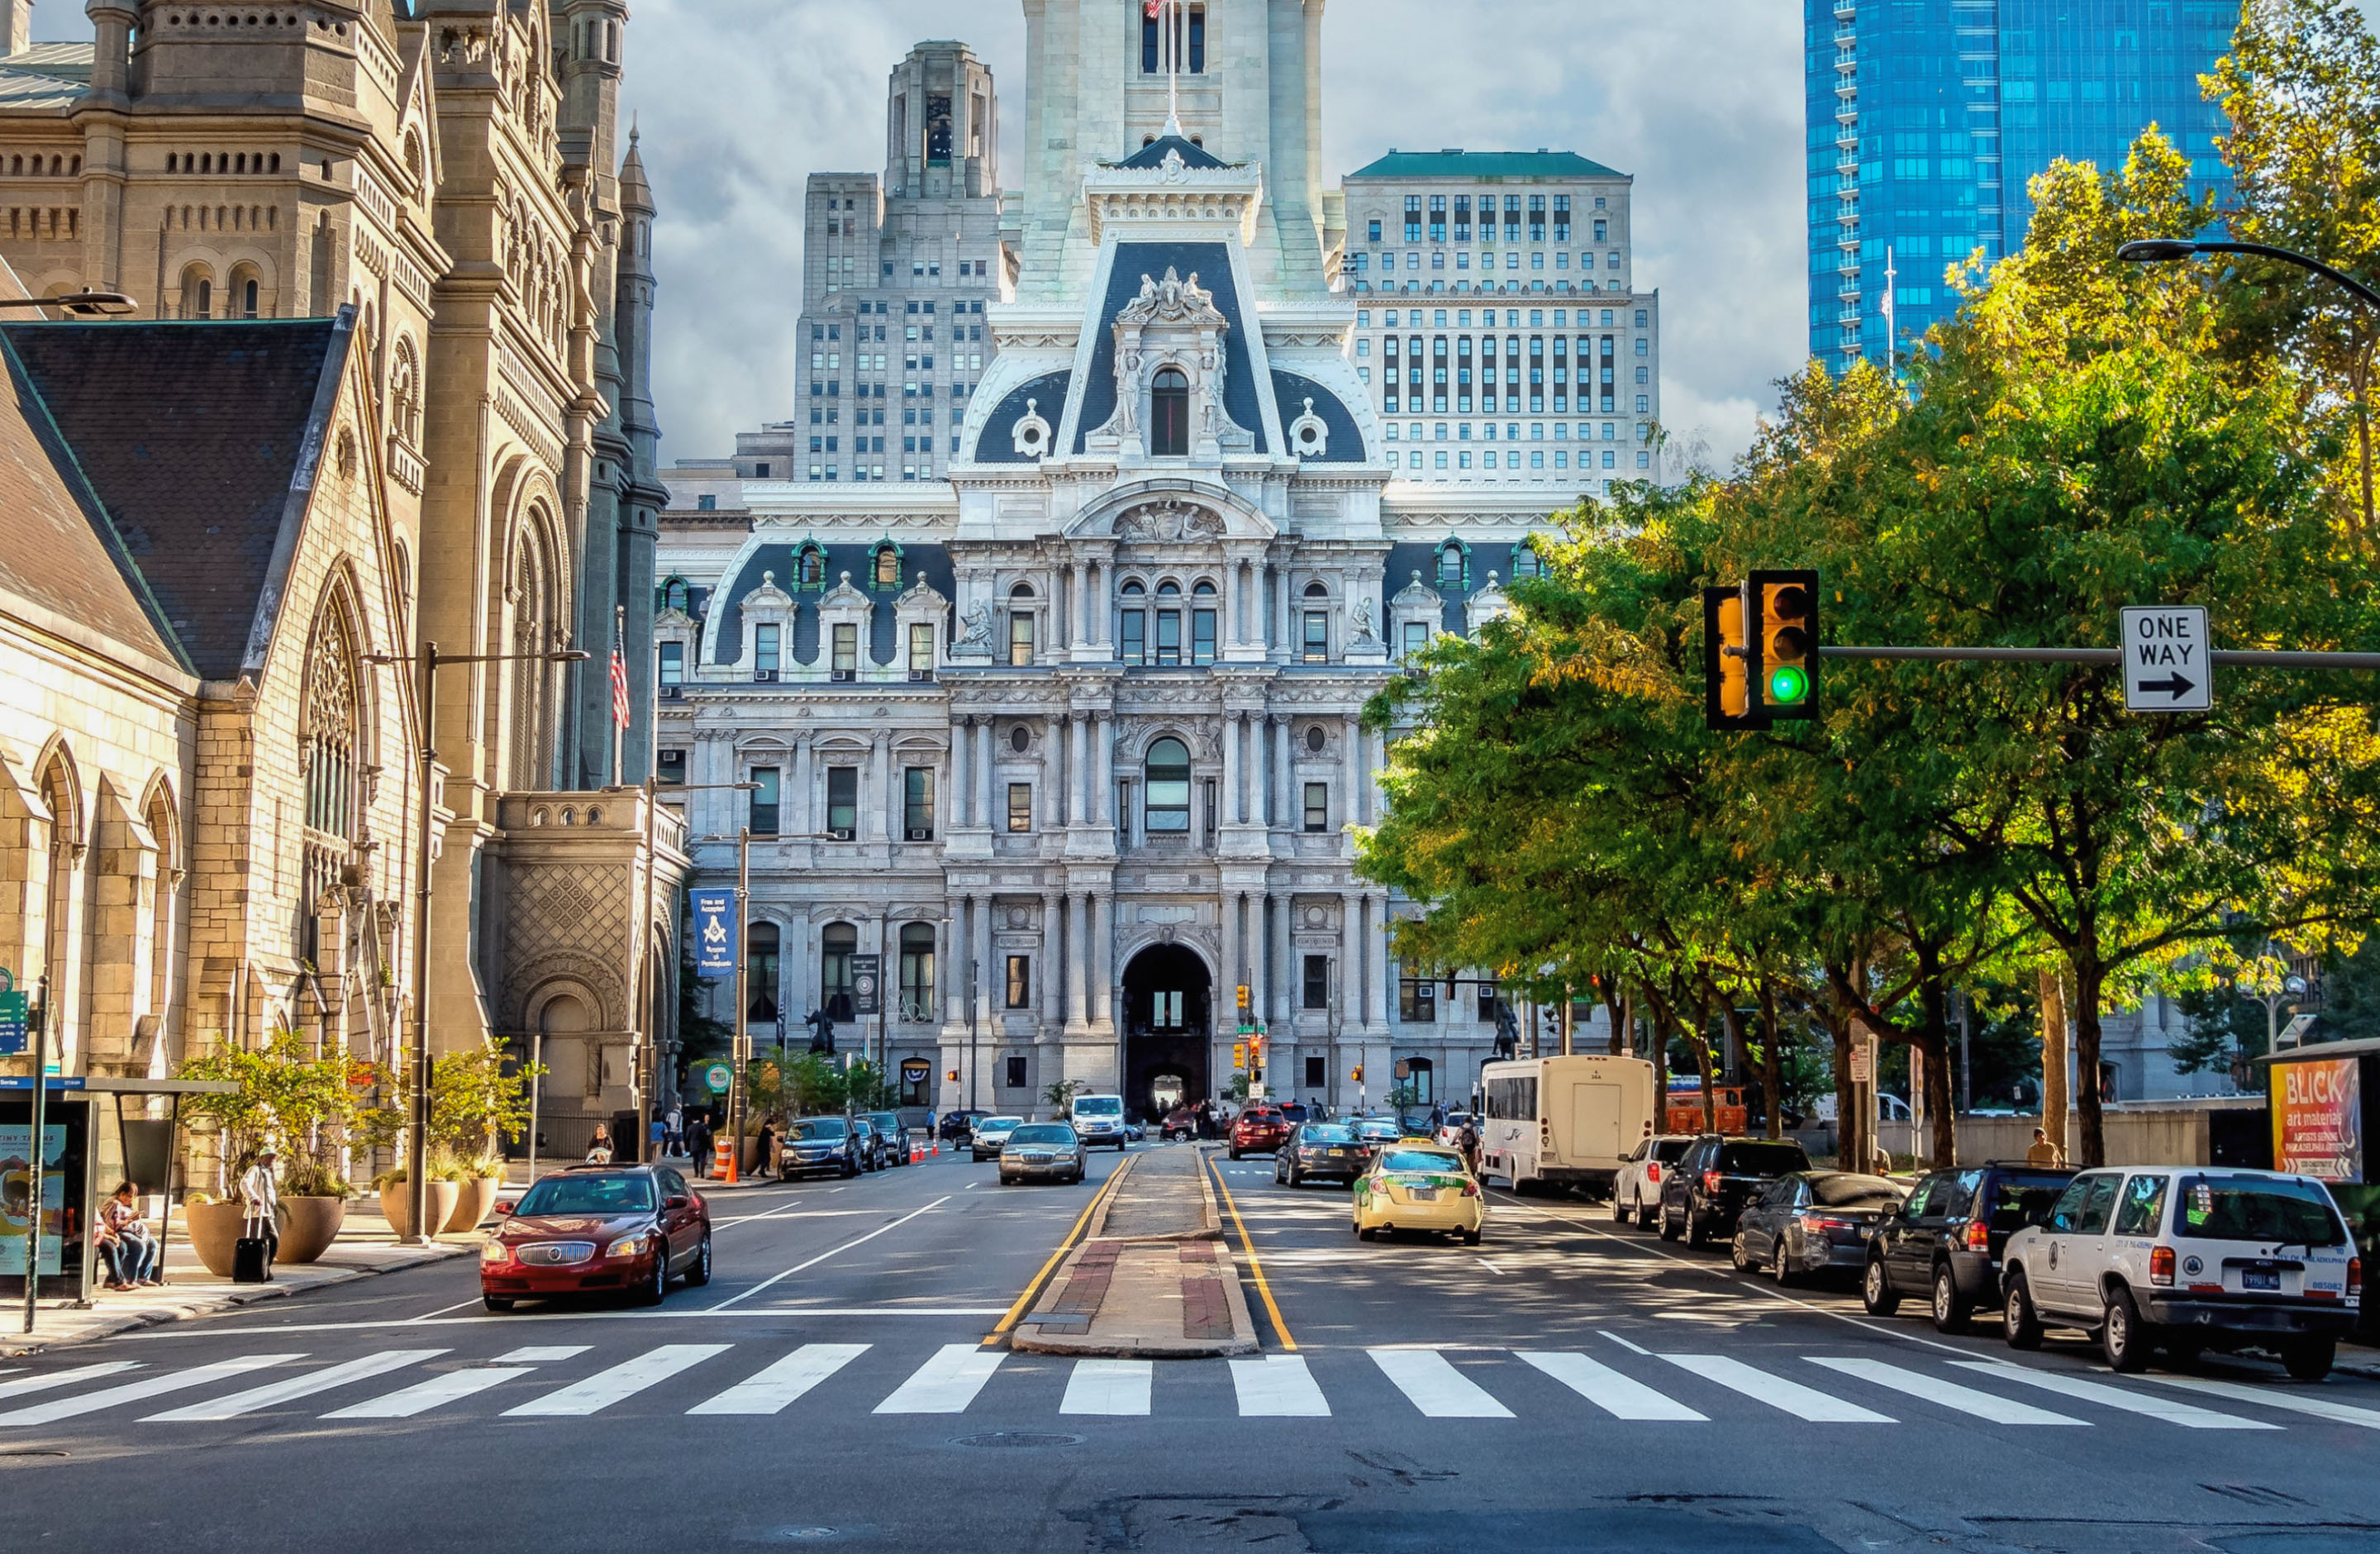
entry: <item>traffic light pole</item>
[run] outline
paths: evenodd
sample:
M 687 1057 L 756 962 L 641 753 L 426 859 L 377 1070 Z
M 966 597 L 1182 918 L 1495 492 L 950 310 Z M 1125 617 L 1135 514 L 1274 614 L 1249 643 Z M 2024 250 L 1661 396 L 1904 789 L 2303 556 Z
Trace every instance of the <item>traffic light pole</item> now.
M 1852 646 L 1823 646 L 1817 650 L 1825 658 L 1885 661 L 2054 662 L 2117 664 L 2123 661 L 2120 649 Z M 2380 671 L 2380 652 L 2272 651 L 2212 650 L 2207 656 L 2212 664 L 2220 666 L 2351 671 Z

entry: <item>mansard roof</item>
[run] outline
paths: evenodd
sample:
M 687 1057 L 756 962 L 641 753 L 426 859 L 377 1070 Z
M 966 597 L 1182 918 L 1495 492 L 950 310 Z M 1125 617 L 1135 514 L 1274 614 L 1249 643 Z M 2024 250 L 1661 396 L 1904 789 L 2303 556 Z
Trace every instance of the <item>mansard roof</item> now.
M 1438 178 L 1452 180 L 1498 177 L 1548 179 L 1631 176 L 1571 152 L 1471 152 L 1453 148 L 1434 152 L 1401 152 L 1393 149 L 1375 162 L 1347 176 L 1351 178 Z
M 1165 135 L 1113 165 L 1122 168 L 1138 170 L 1154 170 L 1163 166 L 1169 154 L 1178 154 L 1184 165 L 1192 168 L 1215 169 L 1232 165 L 1198 145 L 1179 135 Z

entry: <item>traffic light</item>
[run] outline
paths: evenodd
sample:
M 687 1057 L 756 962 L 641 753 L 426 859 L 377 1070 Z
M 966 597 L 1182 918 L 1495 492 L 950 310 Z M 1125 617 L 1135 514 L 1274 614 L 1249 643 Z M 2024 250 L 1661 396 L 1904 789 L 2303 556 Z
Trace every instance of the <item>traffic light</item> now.
M 946 1071 L 946 1081 L 954 1083 L 960 1079 L 960 1071 L 954 1068 Z
M 1360 1064 L 1354 1067 L 1352 1073 L 1352 1081 L 1358 1084 L 1362 1084 L 1364 1077 L 1364 1069 Z
M 1774 721 L 1806 721 L 1818 717 L 1816 668 L 1818 659 L 1817 573 L 1812 570 L 1755 571 L 1751 577 L 1752 590 L 1758 596 L 1761 613 L 1757 664 L 1760 672 L 1758 701 L 1767 719 Z
M 1760 674 L 1759 643 L 1747 631 L 1748 588 L 1707 588 L 1704 591 L 1706 725 L 1715 730 L 1737 730 L 1767 726 L 1751 687 Z
M 1248 1066 L 1249 1047 L 1245 1041 L 1235 1042 L 1232 1049 L 1233 1060 L 1234 1072 L 1245 1072 Z

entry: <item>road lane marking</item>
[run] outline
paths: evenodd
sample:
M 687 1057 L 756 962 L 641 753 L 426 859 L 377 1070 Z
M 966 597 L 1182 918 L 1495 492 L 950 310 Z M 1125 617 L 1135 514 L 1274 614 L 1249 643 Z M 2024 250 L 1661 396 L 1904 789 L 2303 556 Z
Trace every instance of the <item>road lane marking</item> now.
M 1310 1373 L 1304 1354 L 1284 1354 L 1252 1358 L 1232 1358 L 1230 1364 L 1241 1417 L 1329 1417 L 1331 1410 Z
M 274 1382 L 217 1399 L 146 1416 L 142 1423 L 180 1422 L 219 1422 L 332 1390 L 439 1357 L 449 1351 L 442 1348 L 387 1351 L 336 1365 L 308 1375 Z
M 1063 1414 L 1147 1416 L 1150 1412 L 1154 1363 L 1143 1360 L 1084 1358 L 1077 1360 L 1071 1373 L 1060 1412 Z
M 301 1353 L 251 1355 L 203 1365 L 189 1370 L 160 1375 L 96 1392 L 0 1413 L 0 1426 L 48 1424 L 163 1394 L 200 1386 L 271 1366 L 294 1363 L 307 1357 Z
M 1615 1417 L 1626 1421 L 1705 1421 L 1707 1416 L 1631 1378 L 1581 1354 L 1571 1352 L 1519 1352 L 1518 1357 Z
M 997 1341 L 1010 1331 L 1030 1308 L 1039 1291 L 1065 1256 L 1075 1244 L 1099 1206 L 1116 1187 L 1122 1177 L 1121 1171 L 1111 1171 L 1086 1205 L 1075 1223 L 983 1342 L 989 1343 Z
M 2006 1425 L 2089 1427 L 2089 1422 L 1972 1389 L 1937 1378 L 1870 1359 L 1821 1356 L 1803 1356 L 1818 1366 L 1961 1413 Z
M 775 1275 L 705 1309 L 714 1311 L 723 1311 L 790 1276 L 806 1270 L 904 1225 L 948 1201 L 947 1195 L 876 1230 L 854 1238 L 830 1250 Z
M 447 1403 L 471 1397 L 510 1379 L 535 1374 L 533 1368 L 491 1366 L 455 1371 L 434 1376 L 405 1389 L 322 1415 L 326 1420 L 410 1418 Z
M 955 1343 L 943 1345 L 872 1411 L 879 1414 L 956 1414 L 964 1412 L 1005 1359 L 1005 1353 L 983 1350 L 976 1344 Z
M 13 1381 L 0 1382 L 0 1399 L 26 1395 L 136 1368 L 138 1362 L 114 1362 L 86 1366 L 52 1373 L 30 1376 Z
M 2262 1406 L 2301 1413 L 2336 1422 L 2380 1430 L 2380 1412 L 2352 1406 L 2319 1397 L 2214 1379 L 2155 1376 L 2147 1378 L 2163 1384 Z
M 1650 1351 L 1617 1334 L 1606 1329 L 1597 1329 L 1600 1334 L 1615 1343 L 1634 1354 L 1650 1357 Z
M 1513 1414 L 1436 1351 L 1373 1350 L 1370 1357 L 1425 1416 L 1435 1418 L 1512 1418 Z
M 774 1415 L 864 1353 L 869 1344 L 806 1344 L 735 1386 L 690 1408 L 686 1413 L 697 1415 Z
M 495 1357 L 492 1365 L 531 1365 L 566 1360 L 587 1352 L 592 1345 L 534 1345 L 520 1347 Z
M 549 1417 L 589 1415 L 727 1350 L 728 1344 L 677 1344 L 660 1347 L 566 1387 L 505 1411 L 505 1416 Z
M 1726 1356 L 1669 1354 L 1658 1356 L 1673 1365 L 1755 1401 L 1814 1423 L 1894 1424 L 1896 1420 Z
M 1225 1206 L 1240 1236 L 1249 1265 L 1249 1269 L 1282 1348 L 1293 1354 L 1299 1347 L 1286 1326 L 1255 1249 L 1246 1226 L 1227 1184 L 1223 1183 L 1221 1169 L 1216 1167 L 1216 1183 Z
M 1504 1277 L 1504 1269 L 1488 1259 L 1483 1257 L 1477 1259 L 1479 1266 L 1490 1273 L 1499 1277 Z
M 1962 1360 L 1955 1363 L 1967 1369 L 2030 1385 L 2076 1399 L 2152 1417 L 2188 1428 L 2231 1430 L 2273 1430 L 2281 1427 L 2266 1422 L 2244 1419 L 2167 1399 L 2134 1392 L 2070 1376 L 2040 1371 L 2007 1362 Z

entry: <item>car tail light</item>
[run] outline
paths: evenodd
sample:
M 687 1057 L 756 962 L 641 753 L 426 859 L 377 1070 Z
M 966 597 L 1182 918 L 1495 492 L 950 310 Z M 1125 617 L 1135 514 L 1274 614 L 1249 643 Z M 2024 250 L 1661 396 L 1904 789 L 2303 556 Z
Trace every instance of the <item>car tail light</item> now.
M 1964 1244 L 1967 1250 L 1977 1252 L 1989 1252 L 1989 1230 L 1986 1220 L 1977 1220 L 1970 1221 L 1965 1232 Z
M 1657 1161 L 1647 1162 L 1646 1171 L 1646 1178 L 1649 1184 L 1658 1184 L 1661 1179 L 1661 1165 Z
M 1716 1196 L 1721 1192 L 1722 1173 L 1716 1170 L 1707 1170 L 1703 1174 L 1703 1182 L 1704 1191 L 1708 1195 Z
M 1480 1193 L 1479 1184 L 1475 1180 L 1466 1180 L 1462 1189 L 1462 1196 L 1478 1196 Z
M 1806 1232 L 1821 1232 L 1832 1230 L 1854 1228 L 1855 1221 L 1814 1211 L 1802 1213 L 1799 1217 L 1799 1222 Z
M 2361 1260 L 2359 1257 L 2350 1258 L 2346 1274 L 2345 1288 L 2347 1295 L 2350 1298 L 2360 1297 L 2362 1280 Z
M 2150 1257 L 2150 1281 L 2152 1285 L 2170 1287 L 2174 1284 L 2176 1274 L 2176 1255 L 2173 1248 L 2160 1245 L 2152 1248 Z

